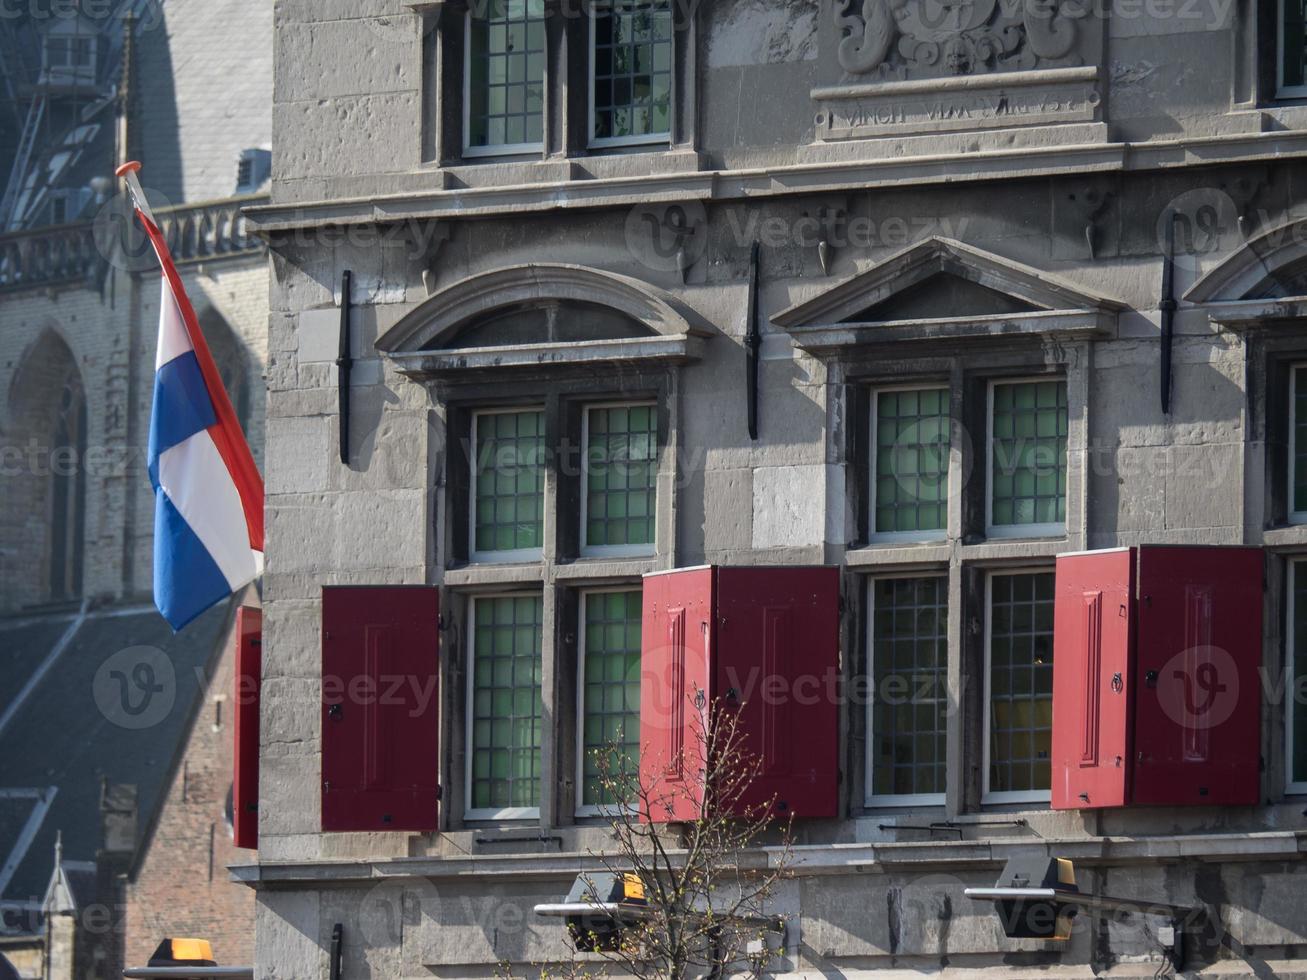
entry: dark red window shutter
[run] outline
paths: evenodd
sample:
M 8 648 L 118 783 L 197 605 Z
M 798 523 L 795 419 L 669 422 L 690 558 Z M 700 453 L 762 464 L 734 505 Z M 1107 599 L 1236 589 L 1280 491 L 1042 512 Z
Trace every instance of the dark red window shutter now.
M 643 584 L 642 623 L 640 743 L 641 784 L 651 796 L 651 813 L 641 813 L 641 818 L 659 822 L 697 819 L 703 799 L 703 774 L 699 765 L 702 711 L 711 695 L 708 662 L 708 643 L 713 604 L 713 572 L 709 567 L 648 575 Z
M 1148 546 L 1139 548 L 1136 689 L 1134 804 L 1254 805 L 1260 797 L 1260 765 L 1263 557 L 1259 548 Z
M 322 712 L 322 825 L 324 831 L 429 831 L 437 829 L 439 750 L 439 598 L 434 586 L 380 586 L 376 587 L 324 587 L 322 598 L 323 701 Z
M 1061 556 L 1056 561 L 1056 575 L 1052 757 L 1052 808 L 1077 809 L 1121 806 L 1127 804 L 1132 766 L 1129 738 L 1135 684 L 1131 675 L 1135 552 L 1132 548 Z
M 262 610 L 243 606 L 237 610 L 235 629 L 235 709 L 233 713 L 233 729 L 234 737 L 232 794 L 234 844 L 241 848 L 257 849 L 259 774 L 259 724 L 261 675 Z
M 839 666 L 839 570 L 833 567 L 724 567 L 717 569 L 717 630 L 715 640 L 715 690 L 723 710 L 737 712 L 742 751 L 759 766 L 760 772 L 738 804 L 744 809 L 775 801 L 778 817 L 835 817 L 838 813 L 839 702 L 837 681 Z

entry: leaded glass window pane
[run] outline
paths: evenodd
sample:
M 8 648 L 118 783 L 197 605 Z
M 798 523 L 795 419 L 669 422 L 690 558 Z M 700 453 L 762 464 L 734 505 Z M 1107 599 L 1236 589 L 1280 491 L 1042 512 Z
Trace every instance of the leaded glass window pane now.
M 475 5 L 469 18 L 468 79 L 468 148 L 536 146 L 542 142 L 545 66 L 545 33 L 544 0 L 483 0 Z
M 593 129 L 595 139 L 625 139 L 670 134 L 673 38 L 673 16 L 671 0 L 612 0 L 595 11 L 593 63 L 594 112 Z
M 997 384 L 993 388 L 992 446 L 992 503 L 991 524 L 996 527 L 1065 523 L 1068 413 L 1066 384 L 1064 380 Z
M 590 408 L 587 413 L 586 456 L 585 478 L 586 506 L 585 543 L 587 547 L 646 546 L 651 549 L 654 541 L 657 465 L 657 411 L 653 405 Z
M 949 453 L 949 389 L 935 389 L 882 391 L 876 394 L 875 431 L 875 532 L 881 533 L 943 530 L 946 526 L 947 485 Z
M 1281 0 L 1283 13 L 1282 32 L 1282 87 L 1300 87 L 1307 83 L 1307 0 Z
M 990 718 L 989 792 L 1041 792 L 1050 790 L 1053 652 L 1054 573 L 1035 573 L 1031 574 L 996 574 L 991 577 L 989 690 Z
M 1289 660 L 1290 675 L 1286 691 L 1290 723 L 1289 736 L 1290 782 L 1307 788 L 1307 562 L 1295 562 L 1292 569 L 1292 606 L 1293 627 Z
M 474 600 L 471 762 L 472 766 L 470 800 L 472 809 L 489 810 L 538 807 L 540 788 L 542 706 L 541 649 L 542 598 L 538 596 L 484 597 Z
M 1307 367 L 1294 367 L 1292 411 L 1293 443 L 1294 450 L 1291 462 L 1292 470 L 1292 493 L 1291 510 L 1298 515 L 1307 513 Z
M 584 596 L 584 628 L 582 712 L 583 724 L 582 805 L 605 805 L 619 802 L 611 784 L 605 787 L 600 764 L 605 757 L 608 776 L 635 775 L 638 761 L 639 741 L 641 622 L 642 595 L 639 590 L 607 593 L 589 593 Z
M 540 549 L 543 537 L 544 418 L 542 410 L 506 413 L 480 413 L 475 418 L 474 553 L 487 553 Z
M 946 766 L 947 642 L 948 580 L 944 576 L 927 578 L 875 579 L 872 585 L 872 619 L 871 674 L 874 682 L 872 714 L 872 795 L 886 797 L 945 793 Z

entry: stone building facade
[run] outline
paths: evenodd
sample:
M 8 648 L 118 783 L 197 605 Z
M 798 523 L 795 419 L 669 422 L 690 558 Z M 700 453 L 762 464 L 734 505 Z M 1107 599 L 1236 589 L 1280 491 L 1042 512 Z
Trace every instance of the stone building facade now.
M 1072 857 L 1085 888 L 1205 909 L 1211 926 L 1190 945 L 1190 966 L 1207 975 L 1306 976 L 1307 731 L 1300 697 L 1307 529 L 1299 522 L 1299 361 L 1307 361 L 1307 136 L 1301 7 L 1292 3 L 1032 4 L 794 0 L 596 4 L 377 0 L 364 4 L 278 2 L 272 204 L 246 211 L 275 254 L 268 339 L 267 526 L 259 861 L 234 872 L 258 890 L 257 976 L 327 977 L 334 925 L 343 926 L 343 976 L 485 977 L 567 956 L 562 929 L 530 908 L 559 897 L 608 840 L 583 751 L 611 714 L 632 715 L 583 681 L 593 654 L 630 666 L 643 574 L 691 566 L 829 564 L 842 569 L 842 677 L 872 694 L 841 697 L 840 818 L 798 822 L 800 864 L 775 901 L 793 925 L 776 972 L 815 975 L 1154 976 L 1165 944 L 1151 917 L 1084 918 L 1068 944 L 1006 939 L 991 906 L 964 898 L 964 887 L 992 885 L 1008 856 Z M 1265 559 L 1261 668 L 1260 745 L 1246 745 L 1241 768 L 1258 772 L 1258 805 L 1050 808 L 1052 572 L 1058 554 L 1147 544 L 1256 546 Z M 437 585 L 441 601 L 439 748 L 423 761 L 441 782 L 436 832 L 324 832 L 324 587 Z M 350 307 L 349 437 L 342 455 L 337 358 L 343 304 Z M 900 717 L 880 683 L 895 671 L 930 681 Z M 491 651 L 509 634 L 531 637 L 514 679 L 501 679 Z M 590 465 L 597 432 L 626 455 L 621 481 Z M 509 732 L 480 695 L 508 694 Z

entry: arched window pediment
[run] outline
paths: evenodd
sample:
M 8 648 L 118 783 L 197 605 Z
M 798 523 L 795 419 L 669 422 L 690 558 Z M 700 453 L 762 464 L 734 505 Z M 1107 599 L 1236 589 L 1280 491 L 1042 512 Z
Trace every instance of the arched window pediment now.
M 444 378 L 524 369 L 569 370 L 601 370 L 623 364 L 678 363 L 698 357 L 707 331 L 692 325 L 688 315 L 672 297 L 653 286 L 629 277 L 575 265 L 519 265 L 470 276 L 438 291 L 378 339 L 376 347 L 396 363 L 402 373 L 415 378 Z
M 1307 318 L 1307 218 L 1300 218 L 1274 227 L 1251 239 L 1196 282 L 1184 296 L 1185 301 L 1206 307 L 1212 320 L 1225 326 L 1237 328 L 1254 326 L 1265 321 Z

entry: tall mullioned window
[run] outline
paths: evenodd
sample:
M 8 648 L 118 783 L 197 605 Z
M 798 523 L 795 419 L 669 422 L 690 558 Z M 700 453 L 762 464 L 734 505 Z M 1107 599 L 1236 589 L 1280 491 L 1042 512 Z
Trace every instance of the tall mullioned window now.
M 546 53 L 544 0 L 481 0 L 469 10 L 467 25 L 465 114 L 465 150 L 469 155 L 536 151 L 542 147 Z
M 537 816 L 540 797 L 542 718 L 542 645 L 543 599 L 538 596 L 498 596 L 475 598 L 472 604 L 469 734 L 468 815 L 473 818 L 527 818 Z
M 592 812 L 603 806 L 620 803 L 612 785 L 605 785 L 605 770 L 611 777 L 635 773 L 638 764 L 639 738 L 641 627 L 641 591 L 635 590 L 586 592 L 582 595 L 579 715 L 582 720 L 581 758 L 579 762 L 580 811 Z
M 1307 96 L 1307 0 L 1279 0 L 1278 61 L 1277 95 L 1293 97 Z
M 592 407 L 586 410 L 585 427 L 583 550 L 589 553 L 618 553 L 639 554 L 652 552 L 654 543 L 657 468 L 657 410 L 653 403 Z
M 987 736 L 985 795 L 990 801 L 1030 802 L 1048 800 L 1051 783 L 1051 753 L 1053 654 L 1054 573 L 1048 572 L 990 575 L 988 579 L 988 613 L 986 627 L 987 690 L 986 694 Z
M 1286 696 L 1286 764 L 1287 790 L 1292 793 L 1307 793 L 1307 561 L 1294 561 L 1289 564 L 1289 602 L 1286 651 L 1287 657 Z
M 670 135 L 673 67 L 673 0 L 609 0 L 595 6 L 592 25 L 591 82 L 591 140 L 594 145 L 665 142 Z
M 947 488 L 949 453 L 949 391 L 945 388 L 878 390 L 873 401 L 873 463 L 872 486 L 875 535 L 880 536 L 930 537 L 942 535 L 947 525 Z
M 1067 388 L 1064 379 L 994 383 L 990 389 L 989 479 L 989 530 L 991 534 L 1063 534 L 1066 517 L 1067 439 L 1068 427 Z
M 1289 468 L 1288 506 L 1290 521 L 1296 523 L 1307 523 L 1307 365 L 1297 365 L 1292 368 L 1290 376 L 1290 399 Z
M 870 700 L 868 802 L 877 805 L 904 803 L 938 804 L 944 802 L 946 765 L 947 653 L 948 578 L 944 576 L 874 579 L 871 583 L 871 631 L 869 675 L 874 686 Z
M 474 417 L 472 432 L 473 455 L 472 492 L 473 510 L 471 551 L 474 558 L 485 560 L 529 559 L 538 556 L 543 542 L 544 447 L 544 412 L 539 410 L 478 412 Z

